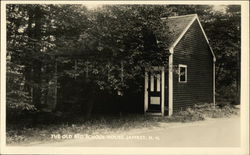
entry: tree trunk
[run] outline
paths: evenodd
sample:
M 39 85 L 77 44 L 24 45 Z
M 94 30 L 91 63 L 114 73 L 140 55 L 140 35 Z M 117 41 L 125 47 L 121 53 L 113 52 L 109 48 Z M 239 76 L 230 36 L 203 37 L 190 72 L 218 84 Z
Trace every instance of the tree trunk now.
M 24 77 L 25 79 L 24 90 L 28 92 L 32 99 L 32 103 L 33 101 L 33 69 L 32 65 L 28 64 L 25 65 Z M 31 40 L 34 36 L 32 29 L 32 25 L 34 18 L 33 12 L 32 10 L 28 10 L 28 18 L 29 16 L 28 23 L 27 32 L 28 38 L 27 42 L 29 43 L 33 42 Z M 29 59 L 31 57 L 28 52 L 25 57 Z
M 32 90 L 31 86 L 32 74 L 32 68 L 29 66 L 25 66 L 24 77 L 25 78 L 24 91 L 28 92 L 31 97 L 32 95 L 32 91 L 30 90 Z
M 33 100 L 34 106 L 35 104 L 37 108 L 40 109 L 41 107 L 41 65 L 38 61 L 37 64 L 34 65 L 34 74 L 33 79 L 34 77 L 33 81 L 34 79 L 33 94 Z
M 97 95 L 97 89 L 96 91 L 95 86 L 88 78 L 84 79 L 86 80 L 85 83 L 84 87 L 85 91 L 84 89 L 85 95 L 87 96 L 87 100 L 86 98 L 85 103 L 82 104 L 83 111 L 84 113 L 84 115 L 88 120 L 91 116 L 94 105 L 96 101 Z
M 240 84 L 241 86 L 240 81 L 241 75 L 240 77 L 241 71 L 241 65 L 240 67 L 241 61 L 241 57 L 240 59 L 241 54 L 239 52 L 237 55 L 237 63 L 236 74 L 237 72 L 236 77 L 236 92 L 237 90 L 236 95 L 235 104 L 240 104 L 240 87 L 241 89 Z
M 85 115 L 87 119 L 90 119 L 94 105 L 94 101 L 95 103 L 94 97 L 90 97 L 87 102 L 86 109 L 85 113 L 86 111 Z
M 38 58 L 33 60 L 33 73 L 34 71 L 33 78 L 34 83 L 33 92 L 33 104 L 39 109 L 41 109 L 41 73 L 42 63 L 40 59 Z M 36 7 L 33 13 L 34 13 L 34 20 L 35 26 L 33 30 L 33 38 L 35 41 L 33 50 L 37 53 L 38 56 L 40 53 L 41 47 L 39 46 L 41 42 L 41 36 L 42 38 L 41 30 L 41 26 L 42 14 L 40 6 L 36 6 Z

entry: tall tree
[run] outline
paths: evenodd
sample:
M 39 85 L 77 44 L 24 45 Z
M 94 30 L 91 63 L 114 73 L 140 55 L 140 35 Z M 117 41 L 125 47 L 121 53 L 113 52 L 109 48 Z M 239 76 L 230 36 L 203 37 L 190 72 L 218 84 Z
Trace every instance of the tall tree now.
M 13 65 L 20 65 L 24 69 L 20 70 L 24 77 L 25 81 L 24 91 L 29 92 L 29 95 L 32 96 L 33 103 L 37 108 L 41 108 L 41 106 L 46 100 L 46 96 L 48 84 L 53 75 L 54 63 L 53 57 L 49 55 L 59 49 L 59 47 L 63 46 L 67 47 L 72 46 L 73 42 L 78 39 L 81 32 L 86 28 L 87 23 L 86 13 L 87 11 L 85 7 L 77 5 L 30 5 L 9 4 L 7 7 L 7 53 Z M 7 87 L 11 85 L 7 85 Z
M 83 34 L 80 43 L 81 48 L 84 49 L 83 54 L 88 55 L 87 58 L 91 63 L 95 69 L 92 69 L 93 77 L 97 77 L 95 80 L 100 87 L 100 88 L 112 90 L 120 90 L 128 87 L 126 80 L 131 80 L 138 76 L 143 75 L 144 68 L 147 66 L 158 65 L 164 65 L 166 62 L 166 57 L 168 53 L 166 49 L 167 45 L 168 35 L 169 32 L 161 18 L 169 15 L 169 9 L 165 6 L 137 5 L 107 5 L 92 14 L 91 18 L 92 20 L 92 25 L 90 29 Z M 106 80 L 98 77 L 107 77 Z M 123 78 L 121 78 L 121 68 L 122 70 Z

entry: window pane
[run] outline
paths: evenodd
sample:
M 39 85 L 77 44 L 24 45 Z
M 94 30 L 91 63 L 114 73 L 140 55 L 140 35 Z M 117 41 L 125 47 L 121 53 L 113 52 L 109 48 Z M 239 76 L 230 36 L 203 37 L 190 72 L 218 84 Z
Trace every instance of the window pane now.
M 150 81 L 150 91 L 154 91 L 154 75 L 151 75 L 150 78 L 151 78 Z
M 158 73 L 156 77 L 157 79 L 157 92 L 160 92 L 160 86 L 161 82 L 160 84 L 161 80 L 161 75 L 159 74 Z
M 184 67 L 180 67 L 180 81 L 184 81 L 182 82 L 186 81 L 186 75 L 185 77 L 186 72 L 186 68 Z

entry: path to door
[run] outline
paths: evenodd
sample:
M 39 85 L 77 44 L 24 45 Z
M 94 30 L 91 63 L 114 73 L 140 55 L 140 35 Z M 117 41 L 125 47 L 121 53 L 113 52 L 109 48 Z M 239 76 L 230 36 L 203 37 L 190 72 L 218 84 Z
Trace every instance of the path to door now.
M 101 138 L 99 134 L 92 137 L 80 139 L 74 139 L 61 142 L 45 144 L 40 144 L 37 146 L 62 146 L 67 147 L 71 146 L 100 147 L 120 147 L 124 146 L 133 147 L 240 147 L 240 116 L 234 116 L 230 118 L 224 118 L 212 119 L 198 122 L 186 123 L 163 123 L 158 127 L 151 129 L 143 128 L 145 129 L 136 129 L 122 133 L 112 133 Z

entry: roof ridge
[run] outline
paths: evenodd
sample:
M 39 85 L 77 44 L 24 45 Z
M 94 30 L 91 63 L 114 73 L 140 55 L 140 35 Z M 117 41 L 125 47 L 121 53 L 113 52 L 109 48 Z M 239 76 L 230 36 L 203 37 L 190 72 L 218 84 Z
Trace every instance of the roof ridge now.
M 174 18 L 178 18 L 188 16 L 197 16 L 198 18 L 198 15 L 196 14 L 188 14 L 186 15 L 175 16 L 167 17 L 168 18 L 172 18 L 170 19 Z

